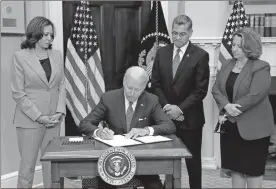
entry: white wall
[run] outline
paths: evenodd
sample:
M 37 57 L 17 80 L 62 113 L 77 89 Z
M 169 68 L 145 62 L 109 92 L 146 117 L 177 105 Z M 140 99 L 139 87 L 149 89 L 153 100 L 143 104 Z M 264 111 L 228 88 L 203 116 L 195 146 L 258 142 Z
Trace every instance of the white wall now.
M 15 128 L 12 124 L 12 121 L 14 113 L 15 104 L 11 97 L 10 82 L 10 68 L 12 52 L 20 49 L 20 44 L 21 40 L 20 37 L 2 37 L 1 42 L 1 166 L 1 175 L 11 172 L 16 171 L 18 167 L 19 157 L 18 149 L 17 144 L 17 139 L 16 135 Z
M 193 23 L 193 36 L 194 38 L 201 37 L 221 37 L 223 33 L 225 28 L 226 22 L 230 14 L 229 13 L 229 6 L 228 1 L 185 1 L 185 14 L 189 16 L 192 19 Z

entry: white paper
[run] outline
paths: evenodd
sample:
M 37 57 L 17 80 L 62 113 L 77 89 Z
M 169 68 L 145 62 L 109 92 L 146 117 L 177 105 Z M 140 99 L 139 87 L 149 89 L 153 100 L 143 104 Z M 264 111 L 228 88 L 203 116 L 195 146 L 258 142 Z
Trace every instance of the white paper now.
M 70 137 L 69 140 L 69 142 L 82 142 L 83 141 L 83 137 Z
M 100 141 L 111 146 L 128 146 L 142 144 L 142 143 L 132 139 L 126 139 L 125 136 L 121 135 L 114 135 L 112 140 L 104 140 L 98 137 L 95 137 L 95 139 Z
M 149 136 L 137 137 L 136 140 L 138 140 L 144 143 L 151 143 L 160 142 L 171 141 L 172 139 L 158 135 L 156 136 Z

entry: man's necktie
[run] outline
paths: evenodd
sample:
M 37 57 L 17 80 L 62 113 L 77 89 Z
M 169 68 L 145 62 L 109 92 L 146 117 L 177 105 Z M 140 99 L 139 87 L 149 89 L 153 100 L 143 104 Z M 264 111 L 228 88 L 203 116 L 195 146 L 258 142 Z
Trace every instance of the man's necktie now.
M 173 78 L 174 78 L 178 67 L 180 63 L 180 54 L 179 54 L 181 51 L 182 50 L 178 48 L 175 56 L 173 60 Z
M 126 118 L 127 130 L 127 134 L 130 130 L 131 121 L 134 113 L 134 111 L 132 106 L 133 104 L 133 102 L 129 102 L 129 104 L 126 114 Z

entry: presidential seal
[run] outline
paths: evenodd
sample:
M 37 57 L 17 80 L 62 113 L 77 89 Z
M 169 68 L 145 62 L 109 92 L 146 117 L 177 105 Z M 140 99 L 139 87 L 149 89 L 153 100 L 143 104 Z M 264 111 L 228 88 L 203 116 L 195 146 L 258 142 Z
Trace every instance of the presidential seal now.
M 135 158 L 126 148 L 120 147 L 112 147 L 105 150 L 99 158 L 98 163 L 98 172 L 101 178 L 106 182 L 111 185 L 116 185 L 116 186 L 125 184 L 131 180 L 135 174 L 136 168 L 136 162 Z

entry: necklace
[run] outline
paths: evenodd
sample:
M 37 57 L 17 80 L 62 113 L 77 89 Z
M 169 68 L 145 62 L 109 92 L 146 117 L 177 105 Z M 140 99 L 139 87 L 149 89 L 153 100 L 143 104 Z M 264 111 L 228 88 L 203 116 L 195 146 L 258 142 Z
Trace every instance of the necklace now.
M 236 61 L 235 67 L 238 69 L 242 69 L 243 68 L 245 64 L 241 64 L 240 62 Z
M 36 56 L 37 56 L 39 60 L 41 60 L 45 59 L 49 57 L 48 55 L 48 51 L 47 50 L 42 53 L 38 53 L 35 49 Z

